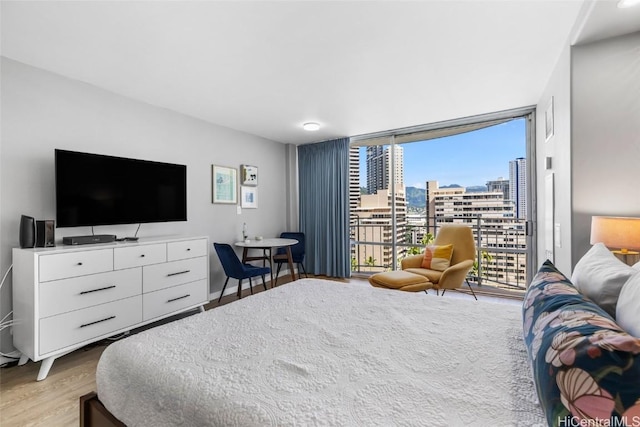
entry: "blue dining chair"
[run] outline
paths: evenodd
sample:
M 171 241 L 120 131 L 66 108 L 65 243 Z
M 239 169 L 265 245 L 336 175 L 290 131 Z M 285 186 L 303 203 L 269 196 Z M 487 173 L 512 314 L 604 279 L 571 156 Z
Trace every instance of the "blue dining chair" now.
M 258 267 L 250 264 L 242 263 L 233 249 L 229 244 L 218 243 L 214 243 L 214 247 L 222 265 L 225 273 L 227 277 L 218 301 L 220 301 L 230 278 L 238 279 L 238 298 L 241 298 L 241 287 L 243 279 L 247 278 L 249 279 L 251 294 L 253 294 L 251 277 L 262 276 L 263 286 L 266 291 L 265 274 L 267 274 L 271 271 L 269 267 Z
M 300 276 L 300 270 L 308 277 L 303 264 L 305 255 L 305 234 L 301 232 L 283 232 L 280 236 L 281 238 L 294 239 L 299 242 L 291 246 L 291 250 L 292 260 L 294 264 L 297 264 L 298 268 L 298 276 Z M 288 260 L 285 248 L 279 248 L 273 258 L 274 262 L 278 263 L 276 274 L 275 283 L 277 284 L 278 276 L 283 263 L 284 264 L 288 263 Z

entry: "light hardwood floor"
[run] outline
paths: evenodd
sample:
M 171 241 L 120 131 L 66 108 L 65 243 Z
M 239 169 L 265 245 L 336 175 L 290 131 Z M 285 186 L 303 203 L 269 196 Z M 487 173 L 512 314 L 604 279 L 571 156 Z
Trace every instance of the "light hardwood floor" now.
M 5 427 L 38 426 L 56 427 L 79 426 L 79 397 L 89 392 L 96 390 L 95 373 L 99 357 L 111 341 L 104 340 L 98 343 L 85 347 L 56 360 L 47 378 L 39 382 L 35 380 L 40 366 L 40 362 L 0 369 L 0 426 Z M 213 302 L 207 305 L 206 310 L 237 300 L 235 295 L 230 295 L 223 298 L 220 304 Z M 344 282 L 369 286 L 364 278 L 353 278 Z M 469 295 L 450 291 L 446 297 L 473 298 Z M 278 284 L 283 284 L 291 280 L 287 277 L 278 280 Z M 254 287 L 254 292 L 264 291 L 261 285 Z M 478 295 L 480 299 L 495 299 L 490 296 Z M 249 290 L 243 291 L 243 297 L 249 295 Z M 501 299 L 506 303 L 520 303 Z M 430 296 L 436 297 L 431 291 Z
M 84 347 L 56 360 L 47 378 L 42 381 L 36 381 L 41 362 L 29 362 L 25 365 L 0 369 L 0 427 L 41 426 L 52 427 L 79 426 L 79 397 L 96 390 L 95 374 L 98 361 L 103 351 L 112 341 L 104 340 L 97 343 Z M 215 300 L 204 307 L 208 310 L 237 300 L 234 294 L 223 297 L 219 305 Z M 290 276 L 278 278 L 278 285 L 290 282 Z M 254 292 L 265 291 L 261 283 L 254 286 Z M 243 294 L 243 298 L 250 295 L 248 288 Z

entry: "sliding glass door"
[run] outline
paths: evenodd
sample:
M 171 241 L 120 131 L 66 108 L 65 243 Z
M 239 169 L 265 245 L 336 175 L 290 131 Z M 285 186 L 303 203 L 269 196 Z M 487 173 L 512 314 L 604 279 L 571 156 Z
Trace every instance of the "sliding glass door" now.
M 422 252 L 424 245 L 432 242 L 442 223 L 465 223 L 473 229 L 477 248 L 477 261 L 468 278 L 477 284 L 518 291 L 524 290 L 531 277 L 530 266 L 536 266 L 533 226 L 535 218 L 534 194 L 535 174 L 533 134 L 533 112 L 530 108 L 426 126 L 416 127 L 377 134 L 353 137 L 350 155 L 351 174 L 350 205 L 351 261 L 353 274 L 371 274 L 376 272 L 399 269 L 402 257 Z

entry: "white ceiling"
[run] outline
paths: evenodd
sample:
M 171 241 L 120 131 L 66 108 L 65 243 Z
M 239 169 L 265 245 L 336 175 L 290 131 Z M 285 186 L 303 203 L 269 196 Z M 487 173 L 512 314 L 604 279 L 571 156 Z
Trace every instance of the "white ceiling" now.
M 618 9 L 614 1 L 601 0 L 584 4 L 582 0 L 446 0 L 434 1 L 284 1 L 132 2 L 69 1 L 21 2 L 1 1 L 2 55 L 148 103 L 273 140 L 297 144 L 413 126 L 536 104 L 566 42 L 584 42 L 640 30 L 640 8 Z M 313 134 L 300 129 L 304 121 L 318 121 L 323 128 Z

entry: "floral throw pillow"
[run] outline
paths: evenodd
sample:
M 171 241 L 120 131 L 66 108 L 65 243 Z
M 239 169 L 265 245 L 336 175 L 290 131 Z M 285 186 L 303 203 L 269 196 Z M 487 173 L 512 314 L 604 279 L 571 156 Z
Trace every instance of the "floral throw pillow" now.
M 450 265 L 451 258 L 453 253 L 453 245 L 451 244 L 438 246 L 434 245 L 428 245 L 425 247 L 424 256 L 421 266 L 423 268 L 439 271 L 445 271 Z
M 537 273 L 527 291 L 523 304 L 523 333 L 540 402 L 550 426 L 587 425 L 633 425 L 634 420 L 640 421 L 640 340 L 628 334 L 601 308 L 579 293 L 572 283 L 547 260 Z

